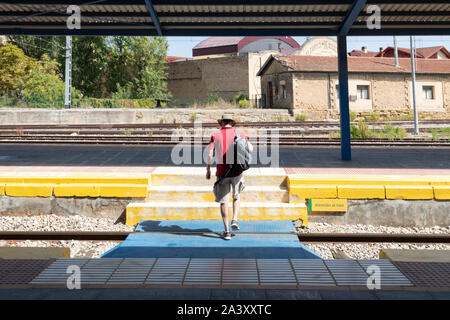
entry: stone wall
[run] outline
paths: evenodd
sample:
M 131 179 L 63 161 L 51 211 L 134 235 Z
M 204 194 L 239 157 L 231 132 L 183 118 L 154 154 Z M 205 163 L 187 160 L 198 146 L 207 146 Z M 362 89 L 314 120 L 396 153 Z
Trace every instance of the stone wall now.
M 135 199 L 98 198 L 72 198 L 50 197 L 18 197 L 0 196 L 0 215 L 9 216 L 13 215 L 18 216 L 47 215 L 53 214 L 65 216 L 76 215 L 101 218 L 108 218 L 117 219 L 121 218 L 125 213 L 126 206 L 131 202 L 144 200 L 139 198 Z
M 192 109 L 186 108 L 174 109 L 170 108 L 152 109 L 46 109 L 8 109 L 0 108 L 0 123 L 7 125 L 31 125 L 36 124 L 53 125 L 76 124 L 135 124 L 158 123 L 191 123 L 195 119 L 205 122 L 215 122 L 224 112 L 233 114 L 237 120 L 242 122 L 294 120 L 286 109 L 229 109 L 225 110 L 207 109 Z
M 229 101 L 240 92 L 248 96 L 249 93 L 248 56 L 234 56 L 230 57 L 207 59 L 202 59 L 187 61 L 172 62 L 168 64 L 168 89 L 172 96 L 172 105 L 189 105 L 196 101 L 201 102 L 206 102 L 209 94 L 217 94 L 225 100 Z

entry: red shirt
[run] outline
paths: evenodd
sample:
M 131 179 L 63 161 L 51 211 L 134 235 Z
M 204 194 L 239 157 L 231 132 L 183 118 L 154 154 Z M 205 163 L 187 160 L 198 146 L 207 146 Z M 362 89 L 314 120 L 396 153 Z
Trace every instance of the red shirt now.
M 236 130 L 232 127 L 223 127 L 212 135 L 209 145 L 210 150 L 215 148 L 216 152 L 217 161 L 216 168 L 216 176 L 222 176 L 225 172 L 227 167 L 226 156 L 225 156 L 228 149 L 232 144 L 236 136 Z M 243 131 L 239 129 L 240 136 L 244 138 L 248 141 L 247 137 Z M 229 175 L 230 178 L 237 175 Z

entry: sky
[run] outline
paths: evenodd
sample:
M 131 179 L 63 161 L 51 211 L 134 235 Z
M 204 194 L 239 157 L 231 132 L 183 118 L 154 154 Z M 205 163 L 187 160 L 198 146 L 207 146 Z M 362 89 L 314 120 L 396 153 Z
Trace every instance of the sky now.
M 169 47 L 168 54 L 169 56 L 192 57 L 192 48 L 201 41 L 208 38 L 206 37 L 168 37 Z M 347 41 L 348 49 L 349 52 L 355 49 L 361 49 L 361 47 L 366 46 L 369 51 L 379 51 L 380 46 L 381 47 L 385 48 L 389 46 L 393 46 L 393 37 L 378 36 L 376 37 L 349 37 Z M 450 51 L 450 36 L 416 36 L 415 39 L 417 48 L 421 47 L 444 46 Z M 410 48 L 410 43 L 409 36 L 397 37 L 398 47 Z M 305 42 L 306 37 L 293 37 L 300 45 Z

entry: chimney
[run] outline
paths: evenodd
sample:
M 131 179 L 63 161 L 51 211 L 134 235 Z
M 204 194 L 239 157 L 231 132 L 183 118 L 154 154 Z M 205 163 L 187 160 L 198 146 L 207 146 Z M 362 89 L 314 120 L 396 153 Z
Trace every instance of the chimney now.
M 367 53 L 368 52 L 367 47 L 363 46 L 361 49 L 362 52 Z

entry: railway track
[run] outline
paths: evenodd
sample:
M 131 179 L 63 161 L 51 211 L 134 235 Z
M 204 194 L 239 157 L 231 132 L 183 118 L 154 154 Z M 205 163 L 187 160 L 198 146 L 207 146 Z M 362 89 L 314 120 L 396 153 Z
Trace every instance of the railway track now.
M 1 125 L 0 130 L 8 129 L 12 130 L 23 129 L 117 129 L 121 128 L 126 129 L 140 128 L 145 129 L 163 128 L 165 129 L 188 128 L 192 128 L 196 125 L 193 123 L 150 123 L 148 124 L 85 124 L 81 125 L 77 124 L 55 125 Z M 339 121 L 309 121 L 287 122 L 239 122 L 239 127 L 256 128 L 275 128 L 298 127 L 304 127 L 339 126 Z M 372 126 L 381 125 L 413 126 L 414 122 L 411 120 L 396 120 L 392 121 L 366 121 L 367 124 Z M 421 120 L 419 124 L 426 125 L 450 125 L 450 119 L 438 119 L 434 120 Z M 218 127 L 218 123 L 202 123 L 201 126 L 205 128 L 213 128 Z M 357 121 L 352 121 L 351 124 L 357 124 Z
M 450 235 L 442 234 L 395 234 L 373 233 L 297 233 L 300 241 L 306 243 L 450 243 Z M 93 241 L 122 241 L 133 232 L 40 232 L 18 231 L 0 231 L 0 240 L 49 240 L 53 241 L 64 240 Z M 180 232 L 174 232 L 172 233 L 183 234 Z
M 53 126 L 36 125 L 14 126 L 8 125 L 0 126 L 0 143 L 51 144 L 106 144 L 121 145 L 125 144 L 144 145 L 173 145 L 181 143 L 191 144 L 195 141 L 204 145 L 208 143 L 211 129 L 217 128 L 217 124 L 211 123 L 202 124 L 203 131 L 194 131 L 194 123 L 185 124 L 152 124 L 74 125 Z M 307 121 L 303 122 L 258 122 L 240 123 L 239 127 L 252 128 L 248 132 L 249 137 L 258 144 L 272 144 L 271 129 L 276 129 L 279 144 L 287 146 L 300 145 L 320 145 L 329 146 L 340 145 L 340 139 L 329 138 L 330 132 L 335 132 L 339 130 L 339 123 L 335 121 Z M 359 146 L 434 146 L 443 147 L 450 146 L 450 139 L 433 140 L 429 139 L 413 139 L 352 139 L 352 144 Z M 402 126 L 407 132 L 413 132 L 412 121 L 394 121 L 384 122 L 367 122 L 373 128 L 378 129 L 387 124 Z M 450 120 L 430 120 L 421 122 L 423 132 L 429 132 L 433 126 L 450 126 Z
M 200 143 L 205 146 L 209 143 L 209 139 L 197 139 L 190 137 L 136 137 L 132 136 L 110 137 L 75 137 L 41 136 L 39 137 L 28 136 L 24 137 L 12 137 L 6 138 L 0 137 L 0 144 L 88 144 L 115 145 L 166 145 L 173 146 L 179 144 L 191 145 L 195 143 Z M 423 147 L 450 147 L 450 140 L 400 139 L 399 140 L 379 139 L 352 139 L 352 145 L 357 146 L 400 146 Z M 282 146 L 294 146 L 298 145 L 311 146 L 337 146 L 341 144 L 340 139 L 320 138 L 286 137 L 280 137 L 276 143 Z M 271 145 L 273 142 L 271 138 L 263 139 L 259 137 L 255 144 L 264 145 Z

